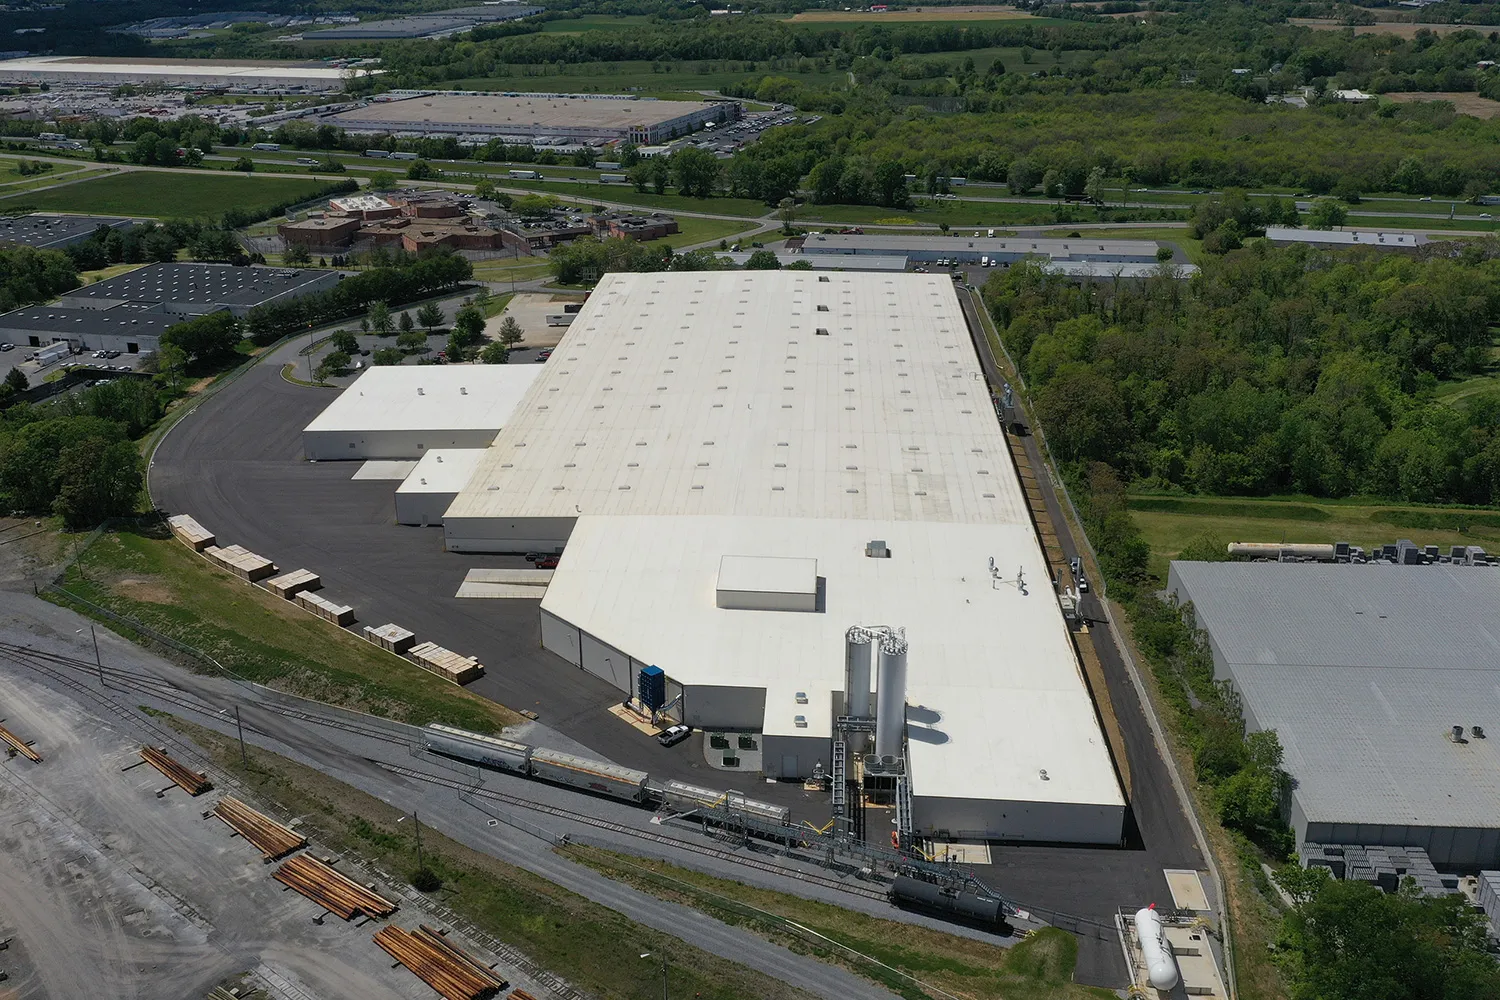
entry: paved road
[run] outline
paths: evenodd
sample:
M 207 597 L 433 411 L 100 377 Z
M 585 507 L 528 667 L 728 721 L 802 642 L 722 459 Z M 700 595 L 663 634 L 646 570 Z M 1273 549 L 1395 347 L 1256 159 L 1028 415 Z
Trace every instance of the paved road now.
M 1057 850 L 1007 846 L 993 851 L 997 883 L 1020 898 L 1057 899 L 1056 907 L 1089 916 L 1108 916 L 1119 906 L 1137 906 L 1152 902 L 1172 905 L 1162 870 L 1166 868 L 1206 869 L 1206 864 L 1186 816 L 1121 655 L 1118 638 L 1108 631 L 1095 593 L 1083 595 L 1080 611 L 1094 622 L 1090 633 L 1104 669 L 1108 692 L 1123 733 L 1133 789 L 1128 818 L 1127 848 L 1113 851 L 1078 849 L 1072 853 L 1076 871 L 1089 877 L 1070 881 L 1071 891 L 1045 883 L 1057 877 Z M 1066 559 L 1083 554 L 1065 517 L 1037 439 L 1029 434 L 1021 438 Z M 960 299 L 987 376 L 996 387 L 1006 381 L 980 325 L 977 294 L 960 293 Z M 1117 949 L 1112 961 L 1121 961 Z

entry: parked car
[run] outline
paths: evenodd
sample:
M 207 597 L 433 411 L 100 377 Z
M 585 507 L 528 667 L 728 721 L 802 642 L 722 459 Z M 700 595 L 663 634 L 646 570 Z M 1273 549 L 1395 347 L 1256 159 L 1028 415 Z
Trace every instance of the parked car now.
M 676 724 L 656 735 L 657 740 L 663 747 L 671 747 L 688 738 L 692 731 L 692 727 L 682 724 Z
M 0 343 L 0 352 L 7 352 L 13 350 L 15 345 L 11 343 Z
M 558 567 L 560 561 L 558 556 L 554 555 L 547 555 L 535 561 L 535 567 L 538 569 L 554 569 Z

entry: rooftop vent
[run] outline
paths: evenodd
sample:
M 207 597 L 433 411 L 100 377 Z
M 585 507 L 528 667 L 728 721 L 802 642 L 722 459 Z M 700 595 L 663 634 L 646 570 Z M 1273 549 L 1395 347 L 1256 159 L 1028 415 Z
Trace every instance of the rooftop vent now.
M 794 718 L 794 725 L 798 728 L 807 728 L 807 721 L 805 716 L 801 715 L 796 715 Z
M 890 558 L 890 550 L 884 540 L 872 540 L 865 546 L 865 553 L 867 557 L 876 558 Z
M 1477 725 L 1471 727 L 1471 734 L 1474 739 L 1482 739 L 1487 738 L 1482 727 Z
M 808 704 L 808 697 L 806 693 L 807 692 L 799 691 L 795 693 L 795 699 L 797 704 Z
M 1461 744 L 1467 742 L 1464 737 L 1464 727 L 1460 725 L 1455 725 L 1451 727 L 1450 740 L 1455 743 Z

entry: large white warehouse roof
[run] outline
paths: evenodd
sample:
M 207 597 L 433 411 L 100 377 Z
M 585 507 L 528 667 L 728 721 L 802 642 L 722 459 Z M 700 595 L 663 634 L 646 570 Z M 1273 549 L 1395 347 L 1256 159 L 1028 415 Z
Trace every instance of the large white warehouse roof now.
M 575 320 L 528 397 L 445 517 L 450 548 L 481 547 L 487 521 L 497 518 L 572 518 L 579 514 L 708 514 L 1029 524 L 1028 511 L 949 277 L 941 275 L 818 274 L 771 271 L 608 274 Z
M 566 546 L 541 608 L 544 646 L 625 689 L 648 663 L 663 667 L 689 723 L 762 732 L 767 773 L 790 777 L 830 763 L 833 716 L 843 702 L 845 630 L 855 624 L 905 626 L 909 643 L 909 770 L 917 828 L 979 836 L 1106 843 L 1119 840 L 1124 803 L 1010 454 L 950 278 L 917 274 L 770 272 L 608 274 L 583 309 L 443 520 L 449 550 L 522 551 Z M 867 542 L 884 540 L 889 558 L 866 556 Z

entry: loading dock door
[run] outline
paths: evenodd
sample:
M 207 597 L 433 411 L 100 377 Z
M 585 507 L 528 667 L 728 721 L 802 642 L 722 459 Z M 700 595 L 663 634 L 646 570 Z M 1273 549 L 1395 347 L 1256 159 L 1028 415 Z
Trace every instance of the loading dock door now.
M 787 755 L 783 754 L 781 758 L 781 768 L 780 775 L 784 778 L 793 778 L 799 776 L 797 755 Z

